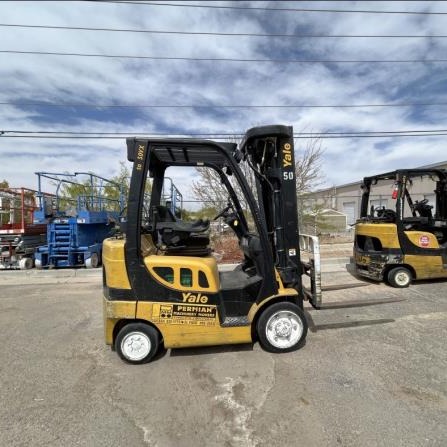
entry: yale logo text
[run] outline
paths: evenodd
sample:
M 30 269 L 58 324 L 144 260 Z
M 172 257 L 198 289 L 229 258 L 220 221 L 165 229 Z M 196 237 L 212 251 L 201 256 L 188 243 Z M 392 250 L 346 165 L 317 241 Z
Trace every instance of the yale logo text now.
M 292 159 L 291 144 L 287 143 L 284 145 L 283 152 L 283 167 L 288 167 L 292 166 Z
M 204 304 L 208 302 L 208 298 L 206 295 L 202 295 L 201 293 L 196 294 L 183 292 L 183 302 L 186 303 L 200 303 Z

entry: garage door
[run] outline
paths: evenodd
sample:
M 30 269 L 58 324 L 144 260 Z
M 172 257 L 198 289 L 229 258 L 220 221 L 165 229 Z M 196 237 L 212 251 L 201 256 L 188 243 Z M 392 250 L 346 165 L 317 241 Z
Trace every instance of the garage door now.
M 354 224 L 356 220 L 356 202 L 354 201 L 352 202 L 343 202 L 343 212 L 347 217 L 347 224 L 348 226 Z

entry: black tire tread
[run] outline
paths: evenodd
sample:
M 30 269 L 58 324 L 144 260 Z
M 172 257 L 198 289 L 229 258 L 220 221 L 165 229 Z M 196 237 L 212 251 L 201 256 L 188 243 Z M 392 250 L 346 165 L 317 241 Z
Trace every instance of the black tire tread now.
M 160 341 L 160 336 L 157 330 L 153 327 L 147 324 L 140 322 L 135 322 L 133 323 L 129 323 L 122 327 L 118 333 L 115 340 L 114 345 L 116 351 L 122 360 L 130 364 L 140 364 L 147 363 L 155 356 L 159 349 Z M 126 358 L 123 354 L 120 347 L 122 339 L 130 332 L 141 332 L 148 336 L 151 342 L 151 349 L 148 355 L 144 358 L 138 361 L 132 361 Z
M 257 322 L 256 326 L 256 330 L 259 342 L 263 349 L 269 352 L 276 353 L 281 353 L 290 352 L 301 348 L 305 344 L 305 340 L 307 335 L 308 327 L 307 321 L 303 311 L 298 305 L 290 302 L 279 302 L 271 305 L 264 309 Z M 303 333 L 299 341 L 294 346 L 284 349 L 278 348 L 270 344 L 265 334 L 265 327 L 271 315 L 281 310 L 287 310 L 295 313 L 301 320 L 303 324 Z
M 396 288 L 404 288 L 408 287 L 411 283 L 412 279 L 412 275 L 410 270 L 405 267 L 401 266 L 400 266 L 392 268 L 388 273 L 387 276 L 388 283 L 393 287 Z M 403 286 L 398 284 L 395 279 L 399 271 L 405 271 L 409 276 L 410 280 L 407 284 Z

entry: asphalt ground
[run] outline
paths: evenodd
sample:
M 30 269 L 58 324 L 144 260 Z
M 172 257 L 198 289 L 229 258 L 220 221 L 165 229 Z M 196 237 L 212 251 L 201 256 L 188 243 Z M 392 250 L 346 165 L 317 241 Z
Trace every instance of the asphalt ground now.
M 447 281 L 414 283 L 409 289 L 398 289 L 357 279 L 346 268 L 346 256 L 325 259 L 323 265 L 324 309 L 318 310 L 305 306 L 310 329 L 305 347 L 293 353 L 277 355 L 264 352 L 258 344 L 162 351 L 152 363 L 136 366 L 125 364 L 103 343 L 101 271 L 0 272 L 0 333 L 1 337 L 0 388 L 0 446 L 150 446 L 154 447 L 227 446 L 447 446 Z

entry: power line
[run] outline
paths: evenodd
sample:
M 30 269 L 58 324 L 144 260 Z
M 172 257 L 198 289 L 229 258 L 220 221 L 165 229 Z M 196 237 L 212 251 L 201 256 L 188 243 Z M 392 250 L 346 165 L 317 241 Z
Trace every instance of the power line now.
M 353 135 L 323 136 L 319 135 L 314 137 L 308 136 L 294 136 L 295 139 L 346 139 L 369 138 L 384 138 L 407 137 L 420 137 L 424 136 L 426 137 L 447 136 L 447 133 L 435 133 L 426 135 L 414 134 L 404 134 L 382 135 Z M 3 135 L 2 138 L 14 138 L 37 139 L 101 139 L 106 140 L 123 139 L 123 136 L 58 136 L 60 135 L 53 136 L 31 135 Z M 184 138 L 195 137 L 204 137 L 208 136 L 217 139 L 224 139 L 230 136 L 235 137 L 243 137 L 243 134 L 222 134 L 224 135 L 216 134 L 182 134 L 169 133 L 165 134 L 150 134 L 138 135 L 144 138 L 160 137 L 162 136 L 171 138 L 178 137 Z M 126 135 L 130 136 L 135 135 L 132 133 Z
M 43 52 L 45 51 L 27 51 L 5 50 L 0 50 L 0 53 L 14 54 L 33 55 L 67 56 L 82 57 L 116 58 L 131 59 L 162 60 L 208 62 L 245 62 L 292 63 L 325 63 L 329 64 L 334 63 L 338 64 L 343 63 L 446 63 L 447 59 L 425 59 L 403 60 L 330 60 L 308 59 L 247 59 L 225 58 L 211 58 L 189 57 L 176 57 L 154 56 L 122 55 L 95 54 L 81 53 Z
M 339 35 L 319 34 L 304 34 L 300 35 L 292 34 L 277 34 L 255 33 L 241 33 L 207 32 L 157 30 L 139 29 L 109 28 L 83 27 L 47 25 L 5 24 L 0 22 L 0 27 L 12 27 L 19 28 L 42 29 L 68 30 L 87 31 L 115 32 L 128 33 L 140 33 L 157 34 L 180 35 L 206 36 L 241 37 L 257 37 L 290 38 L 447 38 L 447 35 L 355 35 L 343 34 Z
M 178 137 L 184 138 L 193 137 L 210 137 L 217 138 L 242 137 L 246 134 L 242 132 L 199 132 L 195 133 L 187 132 L 181 133 L 169 132 L 86 132 L 64 131 L 26 131 L 4 130 L 0 132 L 0 138 L 25 138 L 48 139 L 123 139 L 126 135 L 127 137 L 136 135 L 143 138 Z M 294 133 L 294 138 L 299 139 L 321 139 L 348 138 L 352 139 L 359 138 L 421 137 L 446 136 L 447 130 L 442 129 L 438 130 L 416 130 L 394 131 L 371 131 L 349 132 L 330 132 L 314 133 L 306 132 Z
M 296 104 L 292 105 L 284 104 L 273 104 L 258 105 L 240 104 L 236 105 L 208 104 L 117 104 L 94 104 L 72 103 L 54 103 L 32 102 L 18 102 L 0 101 L 0 105 L 6 105 L 18 107 L 38 107 L 61 108 L 67 107 L 82 108 L 158 108 L 162 109 L 167 108 L 174 108 L 185 109 L 189 108 L 204 109 L 216 109 L 273 108 L 283 108 L 287 109 L 304 108 L 375 108 L 398 107 L 419 107 L 442 106 L 447 106 L 447 103 L 442 102 L 426 103 L 398 103 L 392 104 L 388 103 L 376 104 L 342 104 L 326 105 L 304 104 Z
M 217 5 L 203 4 L 199 5 L 195 4 L 181 4 L 133 1 L 91 0 L 85 0 L 96 3 L 104 3 L 127 4 L 145 6 L 184 7 L 195 8 L 218 9 L 237 10 L 270 11 L 301 12 L 313 12 L 336 13 L 388 14 L 432 15 L 447 15 L 447 12 L 415 11 L 395 11 L 373 10 L 358 10 L 322 9 L 296 8 L 263 7 L 233 6 Z
M 427 130 L 403 130 L 381 131 L 326 131 L 318 133 L 319 132 L 297 132 L 293 135 L 307 135 L 311 136 L 320 135 L 332 135 L 369 134 L 393 134 L 410 133 L 421 134 L 435 132 L 447 132 L 447 129 L 429 129 Z M 28 134 L 32 133 L 47 134 L 66 134 L 89 135 L 128 135 L 130 132 L 98 132 L 76 131 L 52 131 L 30 130 L 0 130 L 0 134 L 5 133 L 15 133 Z M 217 135 L 215 134 L 231 136 L 236 134 L 239 135 L 244 135 L 244 132 L 225 132 L 196 133 L 198 135 Z M 169 133 L 163 132 L 159 133 L 155 132 L 146 132 L 130 131 L 139 134 L 162 135 L 169 135 Z M 186 133 L 189 135 L 196 135 L 193 133 Z M 184 135 L 184 133 L 176 135 Z

